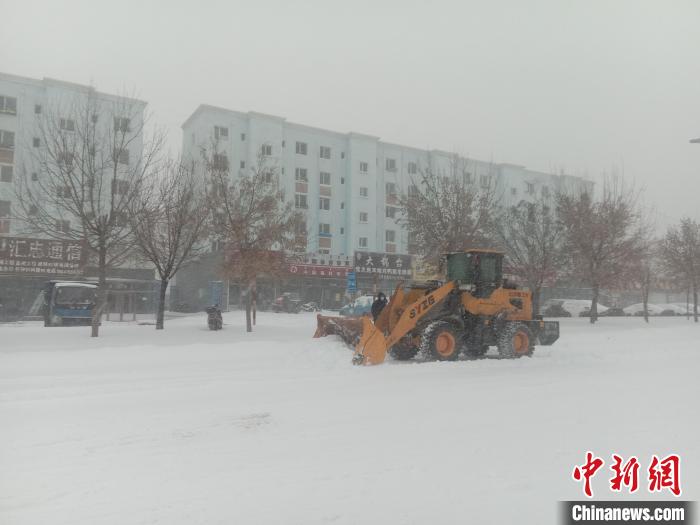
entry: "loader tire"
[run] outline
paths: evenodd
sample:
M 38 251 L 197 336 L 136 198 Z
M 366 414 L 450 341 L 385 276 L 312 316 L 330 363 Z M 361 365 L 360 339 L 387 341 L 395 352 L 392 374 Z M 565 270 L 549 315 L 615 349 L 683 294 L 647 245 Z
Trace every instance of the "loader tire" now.
M 397 344 L 392 347 L 389 352 L 392 357 L 397 360 L 409 360 L 415 357 L 420 350 L 418 347 L 401 344 Z
M 506 323 L 497 338 L 497 345 L 499 354 L 505 358 L 519 358 L 525 356 L 531 356 L 534 350 L 534 338 L 530 330 L 525 324 L 519 323 Z
M 461 348 L 462 340 L 462 335 L 458 329 L 451 323 L 444 321 L 434 321 L 426 327 L 421 338 L 421 351 L 426 359 L 433 359 L 441 361 L 449 361 L 457 359 Z

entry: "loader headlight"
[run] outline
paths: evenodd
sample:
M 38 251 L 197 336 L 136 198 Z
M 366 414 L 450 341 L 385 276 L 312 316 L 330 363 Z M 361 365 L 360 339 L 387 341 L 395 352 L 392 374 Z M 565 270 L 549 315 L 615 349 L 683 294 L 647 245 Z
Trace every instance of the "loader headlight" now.
M 62 320 L 61 316 L 53 315 L 51 321 L 52 319 L 52 324 L 61 324 Z

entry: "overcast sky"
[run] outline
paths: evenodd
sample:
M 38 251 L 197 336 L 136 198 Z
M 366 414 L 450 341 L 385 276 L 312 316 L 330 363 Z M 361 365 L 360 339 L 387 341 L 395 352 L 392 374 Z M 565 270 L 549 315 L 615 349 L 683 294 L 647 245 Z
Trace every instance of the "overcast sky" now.
M 44 76 L 93 85 L 105 92 L 133 91 L 149 103 L 155 119 L 168 130 L 172 149 L 180 149 L 182 123 L 200 103 L 280 115 L 295 122 L 337 130 L 368 133 L 394 143 L 455 151 L 479 159 L 513 163 L 544 171 L 563 170 L 596 179 L 604 172 L 619 171 L 646 188 L 647 199 L 656 206 L 661 224 L 689 215 L 700 220 L 700 144 L 690 145 L 689 138 L 700 137 L 700 0 L 620 1 L 514 0 L 462 1 L 236 1 L 39 1 L 1 2 L 0 71 L 37 78 Z

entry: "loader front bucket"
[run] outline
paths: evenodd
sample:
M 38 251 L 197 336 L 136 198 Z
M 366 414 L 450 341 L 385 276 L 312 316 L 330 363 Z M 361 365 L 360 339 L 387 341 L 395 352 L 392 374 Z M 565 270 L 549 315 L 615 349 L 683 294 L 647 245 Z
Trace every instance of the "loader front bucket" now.
M 346 344 L 354 346 L 359 339 L 362 329 L 362 321 L 358 318 L 349 318 L 333 316 L 324 316 L 318 313 L 317 318 L 317 328 L 313 338 L 324 337 L 330 335 L 337 335 L 341 337 Z
M 353 360 L 353 364 L 359 364 L 372 365 L 382 363 L 385 359 L 387 351 L 386 339 L 382 331 L 371 321 L 369 317 L 362 317 L 362 331 L 359 342 L 357 343 Z

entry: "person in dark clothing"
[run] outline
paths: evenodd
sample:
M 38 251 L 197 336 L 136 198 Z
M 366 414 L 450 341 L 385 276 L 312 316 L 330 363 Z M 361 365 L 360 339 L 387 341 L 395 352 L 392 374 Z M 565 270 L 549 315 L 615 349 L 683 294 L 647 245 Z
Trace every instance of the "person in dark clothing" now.
M 388 302 L 386 296 L 383 292 L 379 292 L 376 298 L 371 307 L 371 313 L 374 321 L 376 321 L 379 316 L 381 312 Z

